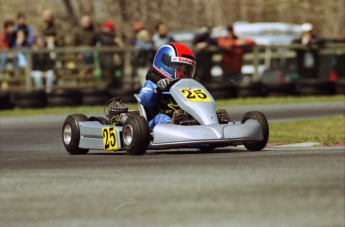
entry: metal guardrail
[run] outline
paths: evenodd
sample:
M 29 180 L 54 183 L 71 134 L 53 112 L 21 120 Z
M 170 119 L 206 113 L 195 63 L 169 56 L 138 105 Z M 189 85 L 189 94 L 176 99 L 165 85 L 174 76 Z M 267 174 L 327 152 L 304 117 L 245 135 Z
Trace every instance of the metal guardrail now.
M 267 50 L 270 50 L 270 59 L 279 58 L 294 58 L 295 54 L 294 50 L 299 49 L 318 48 L 321 54 L 341 55 L 345 55 L 345 43 L 327 43 L 321 47 L 316 45 L 311 46 L 307 47 L 303 45 L 298 44 L 284 45 L 272 45 L 268 46 L 264 45 L 257 45 L 253 46 L 251 52 L 247 52 L 245 55 L 245 59 L 253 62 L 254 72 L 252 76 L 252 80 L 260 80 L 260 75 L 258 69 L 261 60 L 267 59 Z M 32 69 L 32 55 L 36 53 L 49 53 L 54 52 L 57 54 L 68 54 L 88 52 L 99 53 L 106 53 L 108 52 L 121 54 L 123 56 L 124 68 L 124 76 L 131 77 L 131 57 L 136 48 L 128 47 L 124 48 L 114 47 L 59 47 L 52 49 L 20 49 L 4 51 L 0 51 L 0 53 L 6 53 L 10 52 L 15 53 L 23 53 L 26 57 L 27 65 L 25 69 L 25 88 L 28 92 L 32 89 L 32 85 L 31 80 L 30 73 Z M 206 50 L 210 52 L 210 54 L 221 53 L 220 49 L 216 47 L 211 47 Z M 283 51 L 271 51 L 273 50 L 285 50 Z M 193 50 L 197 53 L 196 49 Z

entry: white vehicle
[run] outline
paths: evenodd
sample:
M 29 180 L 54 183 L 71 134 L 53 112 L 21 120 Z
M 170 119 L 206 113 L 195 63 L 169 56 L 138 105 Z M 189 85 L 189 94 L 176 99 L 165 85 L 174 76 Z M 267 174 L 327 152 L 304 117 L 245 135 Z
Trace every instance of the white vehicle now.
M 294 24 L 274 22 L 262 22 L 258 23 L 238 22 L 233 23 L 235 34 L 239 37 L 246 37 L 254 40 L 257 45 L 261 45 L 266 46 L 263 53 L 260 53 L 262 57 L 258 66 L 258 74 L 262 75 L 264 71 L 270 68 L 271 64 L 272 58 L 275 52 L 289 52 L 285 49 L 278 49 L 272 50 L 271 45 L 287 45 L 292 43 L 292 41 L 300 37 L 302 33 L 306 26 L 310 26 L 312 25 L 307 23 L 303 24 Z M 246 61 L 242 68 L 242 74 L 250 76 L 254 74 L 255 69 L 251 61 Z M 218 38 L 226 35 L 227 33 L 226 27 L 219 27 L 214 29 L 211 35 L 214 38 Z M 222 72 L 218 72 L 217 75 L 222 75 Z

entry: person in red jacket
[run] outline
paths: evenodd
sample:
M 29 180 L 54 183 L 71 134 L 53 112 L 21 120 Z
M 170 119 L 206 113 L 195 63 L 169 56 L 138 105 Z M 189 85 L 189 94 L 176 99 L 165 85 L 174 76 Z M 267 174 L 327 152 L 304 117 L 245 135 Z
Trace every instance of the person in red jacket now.
M 16 38 L 16 35 L 14 31 L 14 21 L 10 20 L 6 20 L 3 25 L 4 30 L 0 33 L 0 51 L 7 51 L 14 46 Z M 5 66 L 7 62 L 12 60 L 14 57 L 13 53 L 7 52 L 0 52 L 0 82 L 2 79 L 2 75 L 5 68 Z
M 245 46 L 252 46 L 256 44 L 253 40 L 246 38 L 240 38 L 235 35 L 233 26 L 229 25 L 227 28 L 227 35 L 218 39 L 217 44 L 222 50 L 222 56 L 221 67 L 223 71 L 224 78 L 235 81 L 241 81 L 242 79 L 241 69 L 243 64 L 243 59 L 245 48 Z
M 14 23 L 14 21 L 10 20 L 6 20 L 3 25 L 4 29 L 0 34 L 0 50 L 7 50 L 12 47 L 15 41 Z

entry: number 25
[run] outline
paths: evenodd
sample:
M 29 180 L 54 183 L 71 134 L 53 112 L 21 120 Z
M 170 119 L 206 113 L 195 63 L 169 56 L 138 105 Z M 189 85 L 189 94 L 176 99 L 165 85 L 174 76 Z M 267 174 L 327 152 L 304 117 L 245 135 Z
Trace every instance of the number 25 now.
M 114 128 L 105 128 L 103 131 L 103 137 L 105 141 L 105 149 L 113 148 L 115 146 L 116 142 L 115 134 L 114 129 Z

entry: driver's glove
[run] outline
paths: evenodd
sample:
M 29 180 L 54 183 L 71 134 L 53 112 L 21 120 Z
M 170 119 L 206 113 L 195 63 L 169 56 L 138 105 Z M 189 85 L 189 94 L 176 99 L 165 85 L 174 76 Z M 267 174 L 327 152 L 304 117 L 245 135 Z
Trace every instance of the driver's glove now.
M 165 91 L 166 91 L 170 82 L 171 81 L 167 78 L 163 79 L 162 79 L 157 82 L 157 85 L 160 90 Z

